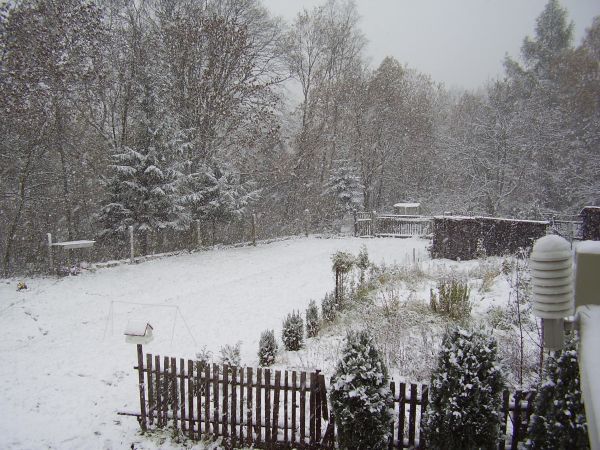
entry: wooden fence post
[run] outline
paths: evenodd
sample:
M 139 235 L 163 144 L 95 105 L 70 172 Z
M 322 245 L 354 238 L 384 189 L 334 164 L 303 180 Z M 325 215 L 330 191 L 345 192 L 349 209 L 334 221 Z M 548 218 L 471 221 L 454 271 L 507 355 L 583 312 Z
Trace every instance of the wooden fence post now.
M 310 217 L 310 213 L 309 209 L 305 209 L 304 212 L 305 215 L 304 220 L 304 226 L 305 236 L 308 237 L 309 233 Z
M 145 385 L 144 380 L 144 370 L 143 351 L 142 344 L 137 344 L 138 370 L 139 391 L 140 397 L 140 411 L 141 415 L 139 421 L 140 419 L 140 426 L 144 432 L 147 430 L 146 415 Z
M 129 231 L 130 251 L 130 261 L 133 265 L 134 261 L 134 231 L 133 226 L 129 226 Z
M 358 235 L 358 225 L 357 210 L 355 209 L 353 209 L 353 213 L 354 231 L 354 237 L 357 237 Z
M 256 214 L 254 213 L 252 213 L 252 245 L 255 246 L 256 246 Z
M 196 244 L 197 248 L 200 248 L 202 245 L 202 240 L 201 229 L 200 220 L 196 220 Z
M 376 235 L 376 212 L 374 209 L 371 213 L 371 234 L 374 238 Z
M 49 268 L 49 273 L 52 274 L 54 265 L 53 258 L 52 237 L 51 233 L 47 233 L 48 244 L 48 248 Z

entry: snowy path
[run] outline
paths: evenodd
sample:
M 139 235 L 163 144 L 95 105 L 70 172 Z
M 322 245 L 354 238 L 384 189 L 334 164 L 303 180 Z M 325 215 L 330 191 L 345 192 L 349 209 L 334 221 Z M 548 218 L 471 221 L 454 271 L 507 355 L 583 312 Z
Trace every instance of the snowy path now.
M 255 365 L 259 336 L 264 329 L 273 328 L 279 336 L 283 317 L 294 309 L 304 310 L 311 298 L 320 301 L 325 292 L 333 288 L 330 257 L 337 250 L 358 253 L 361 244 L 366 244 L 371 258 L 375 262 L 404 262 L 413 249 L 424 256 L 427 241 L 418 240 L 384 239 L 363 240 L 354 238 L 332 239 L 307 238 L 283 241 L 253 248 L 223 249 L 167 258 L 132 266 L 123 266 L 63 279 L 40 278 L 27 280 L 29 290 L 16 293 L 16 280 L 0 281 L 0 327 L 3 336 L 0 345 L 0 449 L 128 448 L 136 438 L 137 424 L 133 418 L 116 416 L 117 409 L 136 409 L 135 347 L 124 342 L 122 332 L 129 318 L 144 318 L 154 325 L 156 338 L 145 350 L 157 354 L 191 358 L 205 345 L 216 357 L 221 346 L 242 341 L 242 360 L 245 365 Z M 165 305 L 171 306 L 141 306 L 123 302 Z

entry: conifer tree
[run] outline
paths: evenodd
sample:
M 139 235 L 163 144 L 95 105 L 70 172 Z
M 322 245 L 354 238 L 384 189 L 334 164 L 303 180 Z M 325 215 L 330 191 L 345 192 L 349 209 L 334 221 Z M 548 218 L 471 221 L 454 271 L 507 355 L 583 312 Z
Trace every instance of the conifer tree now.
M 287 316 L 283 323 L 282 338 L 286 350 L 292 351 L 296 351 L 302 348 L 304 341 L 304 324 L 299 312 L 293 312 Z
M 342 356 L 332 380 L 331 401 L 338 430 L 339 448 L 344 449 L 383 449 L 387 447 L 390 436 L 390 425 L 393 419 L 393 398 L 390 390 L 387 370 L 380 353 L 375 346 L 373 339 L 366 331 L 348 333 Z
M 259 352 L 258 350 L 259 364 L 262 366 L 269 366 L 274 363 L 278 348 L 273 330 L 265 330 L 261 335 L 259 343 Z
M 307 337 L 315 337 L 318 333 L 320 327 L 319 320 L 318 308 L 315 301 L 311 300 L 308 307 L 306 311 L 306 327 Z
M 570 448 L 585 449 L 589 448 L 589 444 L 584 406 L 581 399 L 581 394 L 577 346 L 577 339 L 572 339 L 562 351 L 547 358 L 545 370 L 545 380 L 539 391 L 534 411 L 528 432 L 527 448 L 532 450 L 545 449 Z
M 442 347 L 437 366 L 432 375 L 428 408 L 427 407 L 425 431 L 428 448 L 437 449 L 454 449 L 458 450 L 484 448 L 494 448 L 497 444 L 501 414 L 501 396 L 504 386 L 503 376 L 496 360 L 497 346 L 495 339 L 480 332 L 457 328 L 447 332 L 443 339 Z

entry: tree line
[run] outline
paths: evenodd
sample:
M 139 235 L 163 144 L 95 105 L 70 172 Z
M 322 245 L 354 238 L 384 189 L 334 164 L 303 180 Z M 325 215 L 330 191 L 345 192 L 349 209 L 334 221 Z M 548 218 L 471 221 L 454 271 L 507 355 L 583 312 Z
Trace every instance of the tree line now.
M 145 251 L 157 230 L 175 230 L 170 239 L 188 239 L 196 223 L 214 239 L 224 224 L 241 220 L 254 211 L 269 234 L 295 233 L 303 229 L 308 208 L 313 228 L 327 228 L 351 209 L 382 210 L 401 200 L 421 201 L 426 212 L 480 213 L 535 218 L 548 214 L 575 213 L 585 204 L 599 204 L 600 17 L 593 20 L 580 44 L 573 44 L 573 25 L 558 1 L 550 0 L 538 18 L 534 36 L 524 38 L 520 58 L 506 57 L 504 76 L 474 91 L 450 91 L 430 77 L 389 57 L 374 69 L 368 65 L 358 12 L 353 1 L 329 0 L 314 9 L 302 11 L 290 25 L 270 15 L 258 0 L 19 0 L 6 3 L 0 10 L 0 133 L 0 249 L 4 274 L 36 268 L 43 258 L 45 232 L 51 232 L 64 240 L 94 238 L 108 242 L 122 240 L 126 228 L 133 225 Z M 298 91 L 299 100 L 289 94 L 289 86 Z

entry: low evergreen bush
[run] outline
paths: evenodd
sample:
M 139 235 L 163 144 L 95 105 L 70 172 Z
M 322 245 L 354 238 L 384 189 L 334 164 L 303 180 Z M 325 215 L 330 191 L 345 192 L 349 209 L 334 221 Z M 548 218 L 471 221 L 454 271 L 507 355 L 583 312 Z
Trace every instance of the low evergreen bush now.
M 390 438 L 390 431 L 393 418 L 393 397 L 389 387 L 389 382 L 387 370 L 380 353 L 377 349 L 371 336 L 365 331 L 349 333 L 342 354 L 342 358 L 338 365 L 331 384 L 331 402 L 338 431 L 339 449 L 386 449 Z
M 286 317 L 283 324 L 282 339 L 285 349 L 291 351 L 296 351 L 302 348 L 304 341 L 304 326 L 302 318 L 299 312 L 293 312 Z
M 336 301 L 335 297 L 333 293 L 327 293 L 323 299 L 321 304 L 322 316 L 323 320 L 329 322 L 333 322 L 337 316 L 338 310 L 338 305 Z
M 260 366 L 270 366 L 274 363 L 278 348 L 274 332 L 273 330 L 265 330 L 261 335 L 259 343 L 259 349 L 258 353 L 259 363 Z
M 497 345 L 494 338 L 480 332 L 474 332 L 457 328 L 447 332 L 443 339 L 442 346 L 437 365 L 432 375 L 429 398 L 424 429 L 428 448 L 454 450 L 489 448 L 496 448 L 499 436 L 499 429 L 502 418 L 501 409 L 501 397 L 504 386 L 504 379 L 497 362 Z
M 308 307 L 306 311 L 306 331 L 307 337 L 314 337 L 318 334 L 320 326 L 319 316 L 317 304 L 314 300 L 311 300 Z
M 526 447 L 531 450 L 546 449 L 589 449 L 589 444 L 585 412 L 581 397 L 581 393 L 577 347 L 577 339 L 572 339 L 562 351 L 547 358 L 545 368 L 545 380 L 540 387 L 529 429 Z

